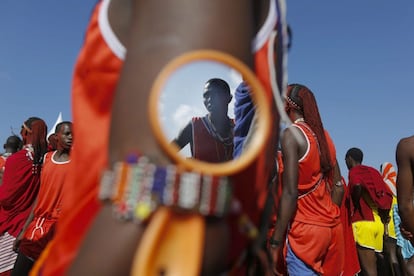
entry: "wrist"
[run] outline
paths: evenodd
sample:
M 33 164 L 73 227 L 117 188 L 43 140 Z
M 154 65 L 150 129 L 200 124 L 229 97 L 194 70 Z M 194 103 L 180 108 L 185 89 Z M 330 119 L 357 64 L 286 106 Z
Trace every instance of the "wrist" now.
M 272 248 L 276 248 L 280 246 L 283 243 L 279 240 L 277 240 L 272 237 L 273 238 L 270 238 L 269 242 L 269 246 Z
M 337 181 L 335 184 L 335 186 L 340 187 L 341 187 L 345 184 L 341 181 Z
M 112 202 L 114 211 L 117 218 L 128 221 L 132 220 L 138 223 L 140 223 L 148 219 L 159 206 L 164 206 L 185 212 L 191 212 L 205 216 L 223 217 L 231 211 L 232 195 L 232 185 L 229 177 L 225 176 L 202 174 L 196 172 L 184 171 L 173 165 L 163 166 L 158 166 L 152 163 L 148 157 L 133 153 L 123 161 L 115 163 L 113 170 L 104 170 L 100 184 L 99 199 L 106 202 Z

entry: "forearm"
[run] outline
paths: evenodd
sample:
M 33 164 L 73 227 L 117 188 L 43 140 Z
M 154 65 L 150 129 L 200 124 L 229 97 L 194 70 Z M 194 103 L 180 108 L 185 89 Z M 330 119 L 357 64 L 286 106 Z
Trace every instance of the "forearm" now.
M 342 181 L 339 181 L 335 183 L 332 188 L 331 195 L 332 200 L 337 206 L 341 207 L 344 194 L 344 189 L 343 185 L 344 185 Z
M 401 218 L 402 224 L 403 227 L 408 231 L 412 233 L 414 233 L 414 219 L 413 221 L 414 215 L 414 204 L 413 206 L 412 202 L 402 202 L 404 203 L 399 203 L 399 213 Z
M 352 201 L 354 205 L 354 207 L 359 208 L 360 204 L 359 203 L 361 198 L 362 190 L 362 189 L 360 185 L 355 185 L 352 190 L 351 195 Z
M 340 207 L 341 207 L 345 191 L 344 189 L 345 181 L 341 175 L 340 169 L 337 160 L 335 162 L 333 176 L 333 182 L 331 194 L 331 198 L 334 203 Z
M 28 217 L 25 222 L 25 223 L 20 232 L 17 238 L 22 238 L 26 230 L 32 221 L 34 217 L 34 211 L 37 204 L 37 197 L 34 203 L 33 203 L 31 211 Z
M 32 210 L 27 219 L 26 220 L 26 221 L 17 238 L 20 239 L 25 235 L 23 234 L 27 231 L 26 230 L 32 221 L 34 217 L 34 211 Z
M 142 225 L 138 225 L 131 223 L 123 223 L 113 218 L 113 211 L 111 205 L 104 205 L 93 222 L 82 244 L 79 248 L 76 256 L 67 273 L 68 276 L 77 275 L 98 275 L 102 276 L 123 275 L 130 275 L 131 265 L 133 261 L 132 259 L 137 249 L 137 243 L 140 239 L 143 233 L 143 229 Z M 109 238 L 112 233 L 116 233 Z

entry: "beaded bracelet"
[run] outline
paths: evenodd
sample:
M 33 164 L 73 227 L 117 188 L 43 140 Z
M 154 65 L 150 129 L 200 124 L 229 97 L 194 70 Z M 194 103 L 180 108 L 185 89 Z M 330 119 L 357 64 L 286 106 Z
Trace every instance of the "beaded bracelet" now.
M 104 171 L 100 183 L 99 200 L 112 200 L 114 211 L 117 217 L 123 220 L 133 220 L 141 222 L 147 219 L 154 211 L 158 206 L 162 205 L 172 207 L 181 210 L 195 212 L 205 216 L 214 216 L 221 217 L 227 214 L 231 207 L 232 193 L 231 183 L 228 177 L 222 176 L 203 175 L 196 172 L 179 172 L 176 166 L 170 165 L 165 167 L 157 166 L 149 161 L 148 157 L 133 154 L 127 157 L 124 162 L 117 162 L 114 166 L 113 170 L 108 170 Z

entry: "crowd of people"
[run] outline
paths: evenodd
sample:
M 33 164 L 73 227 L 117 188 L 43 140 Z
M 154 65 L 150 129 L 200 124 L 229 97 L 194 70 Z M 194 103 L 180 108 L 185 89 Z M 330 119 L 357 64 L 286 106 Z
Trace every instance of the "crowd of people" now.
M 389 162 L 382 162 L 378 169 L 363 164 L 363 151 L 357 147 L 350 148 L 343 157 L 337 157 L 334 141 L 324 127 L 315 94 L 305 84 L 287 84 L 284 75 L 287 46 L 287 26 L 284 18 L 285 2 L 280 0 L 183 1 L 139 1 L 103 0 L 98 2 L 91 16 L 84 43 L 74 69 L 72 93 L 72 120 L 58 123 L 51 137 L 47 137 L 47 126 L 42 118 L 32 116 L 22 123 L 20 137 L 12 134 L 5 142 L 0 162 L 0 276 L 41 275 L 303 275 L 414 275 L 414 166 L 414 137 L 403 138 L 396 146 L 396 168 Z M 263 139 L 263 148 L 253 161 L 232 175 L 215 175 L 196 170 L 188 171 L 171 161 L 154 138 L 147 105 L 152 85 L 165 64 L 178 56 L 200 48 L 212 49 L 231 55 L 250 67 L 261 84 L 260 91 L 254 91 L 244 79 L 234 92 L 221 76 L 207 76 L 202 96 L 208 113 L 203 117 L 193 117 L 170 144 L 179 150 L 190 143 L 192 158 L 220 165 L 240 156 L 248 147 L 259 119 L 252 93 L 265 93 L 271 120 L 268 134 Z M 347 178 L 339 167 L 340 158 L 344 158 L 348 171 Z M 235 100 L 234 117 L 227 110 L 234 93 Z M 286 127 L 280 129 L 280 121 L 285 119 Z M 191 13 L 183 12 L 183 3 Z

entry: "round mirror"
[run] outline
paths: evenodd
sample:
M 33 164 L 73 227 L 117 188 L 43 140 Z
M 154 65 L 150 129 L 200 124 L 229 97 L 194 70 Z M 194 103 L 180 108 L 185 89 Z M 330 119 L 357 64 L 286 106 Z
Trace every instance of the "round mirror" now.
M 233 174 L 250 164 L 262 149 L 269 134 L 270 122 L 269 106 L 262 87 L 255 76 L 248 67 L 230 55 L 215 51 L 204 50 L 185 54 L 171 61 L 161 72 L 155 82 L 151 93 L 149 109 L 152 126 L 156 137 L 160 145 L 177 164 L 187 170 L 197 171 L 202 173 L 218 175 L 229 175 Z

